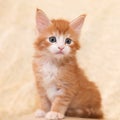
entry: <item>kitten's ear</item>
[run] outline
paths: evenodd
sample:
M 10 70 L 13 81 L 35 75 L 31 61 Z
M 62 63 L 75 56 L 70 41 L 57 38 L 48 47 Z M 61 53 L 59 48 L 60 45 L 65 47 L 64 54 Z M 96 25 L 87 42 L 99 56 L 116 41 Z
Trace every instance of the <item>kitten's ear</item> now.
M 41 32 L 51 24 L 50 20 L 48 18 L 45 13 L 41 10 L 40 9 L 36 9 L 36 25 L 39 32 Z
M 72 21 L 70 22 L 70 26 L 79 34 L 83 25 L 86 15 L 84 14 L 78 17 Z

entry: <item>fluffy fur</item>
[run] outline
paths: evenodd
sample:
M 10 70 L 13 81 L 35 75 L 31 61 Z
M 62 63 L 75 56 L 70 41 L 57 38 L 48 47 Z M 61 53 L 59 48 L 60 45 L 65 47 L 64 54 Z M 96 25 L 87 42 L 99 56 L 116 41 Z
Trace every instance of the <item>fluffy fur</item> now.
M 99 92 L 95 84 L 87 79 L 82 69 L 78 66 L 76 58 L 76 52 L 80 47 L 78 40 L 79 38 L 79 33 L 81 30 L 85 17 L 85 15 L 82 15 L 71 22 L 66 21 L 61 19 L 55 20 L 50 21 L 47 17 L 44 12 L 38 9 L 37 10 L 36 18 L 37 28 L 39 32 L 39 36 L 36 40 L 34 44 L 35 48 L 35 51 L 33 63 L 33 70 L 35 75 L 36 83 L 37 88 L 40 100 L 39 103 L 39 110 L 37 110 L 36 115 L 37 116 L 41 117 L 45 116 L 48 119 L 60 119 L 64 118 L 64 115 L 81 117 L 90 118 L 102 118 L 103 114 L 101 110 L 101 97 Z M 52 35 L 56 38 L 56 42 L 52 43 L 49 40 Z M 72 42 L 69 44 L 65 43 L 65 41 L 68 37 L 71 41 Z

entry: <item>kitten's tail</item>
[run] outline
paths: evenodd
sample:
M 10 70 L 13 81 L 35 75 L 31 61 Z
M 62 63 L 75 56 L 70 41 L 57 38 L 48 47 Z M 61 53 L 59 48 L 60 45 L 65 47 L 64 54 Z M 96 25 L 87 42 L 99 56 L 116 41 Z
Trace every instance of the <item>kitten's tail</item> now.
M 66 112 L 67 117 L 68 116 L 75 117 L 90 118 L 101 118 L 102 120 L 103 116 L 103 112 L 102 111 L 97 109 L 96 111 L 96 109 L 92 109 L 92 107 L 90 110 L 90 108 L 88 109 L 83 109 L 85 110 L 81 109 L 73 110 L 71 109 Z

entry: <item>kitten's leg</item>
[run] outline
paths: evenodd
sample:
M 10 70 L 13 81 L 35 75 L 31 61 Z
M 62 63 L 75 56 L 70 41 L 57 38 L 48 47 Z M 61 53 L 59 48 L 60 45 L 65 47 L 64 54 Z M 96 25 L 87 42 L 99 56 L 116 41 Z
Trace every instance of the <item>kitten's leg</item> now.
M 49 110 L 50 108 L 50 103 L 46 96 L 39 96 L 38 104 L 37 104 L 39 107 L 40 108 L 36 110 L 35 113 L 35 117 L 44 117 Z
M 36 79 L 36 85 L 38 93 L 37 99 L 38 97 L 37 104 L 39 108 L 40 109 L 36 110 L 35 115 L 37 117 L 41 117 L 45 116 L 46 112 L 48 112 L 50 109 L 50 103 L 47 97 L 44 89 L 41 84 L 42 82 L 42 78 L 39 76 L 41 75 L 36 73 L 35 75 Z
M 62 93 L 61 95 L 57 96 L 56 97 L 52 104 L 51 111 L 46 114 L 46 118 L 49 119 L 60 119 L 64 118 L 64 115 L 68 107 L 68 106 L 70 103 L 72 99 L 74 94 L 69 92 L 67 89 L 66 92 Z

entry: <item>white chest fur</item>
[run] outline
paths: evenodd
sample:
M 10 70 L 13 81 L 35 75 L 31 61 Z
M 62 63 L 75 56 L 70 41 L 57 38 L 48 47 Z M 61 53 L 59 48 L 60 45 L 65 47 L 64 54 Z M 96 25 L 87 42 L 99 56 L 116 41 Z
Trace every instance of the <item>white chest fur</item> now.
M 42 66 L 43 82 L 43 84 L 42 82 L 44 89 L 45 87 L 48 98 L 52 101 L 53 100 L 55 95 L 56 95 L 57 91 L 54 81 L 56 78 L 58 72 L 58 68 L 57 67 L 54 63 L 50 62 L 44 62 L 44 64 Z
M 58 69 L 56 65 L 54 65 L 54 63 L 49 62 L 45 62 L 42 66 L 42 70 L 44 82 L 45 85 L 51 84 L 50 83 L 55 79 L 56 75 L 57 77 Z

